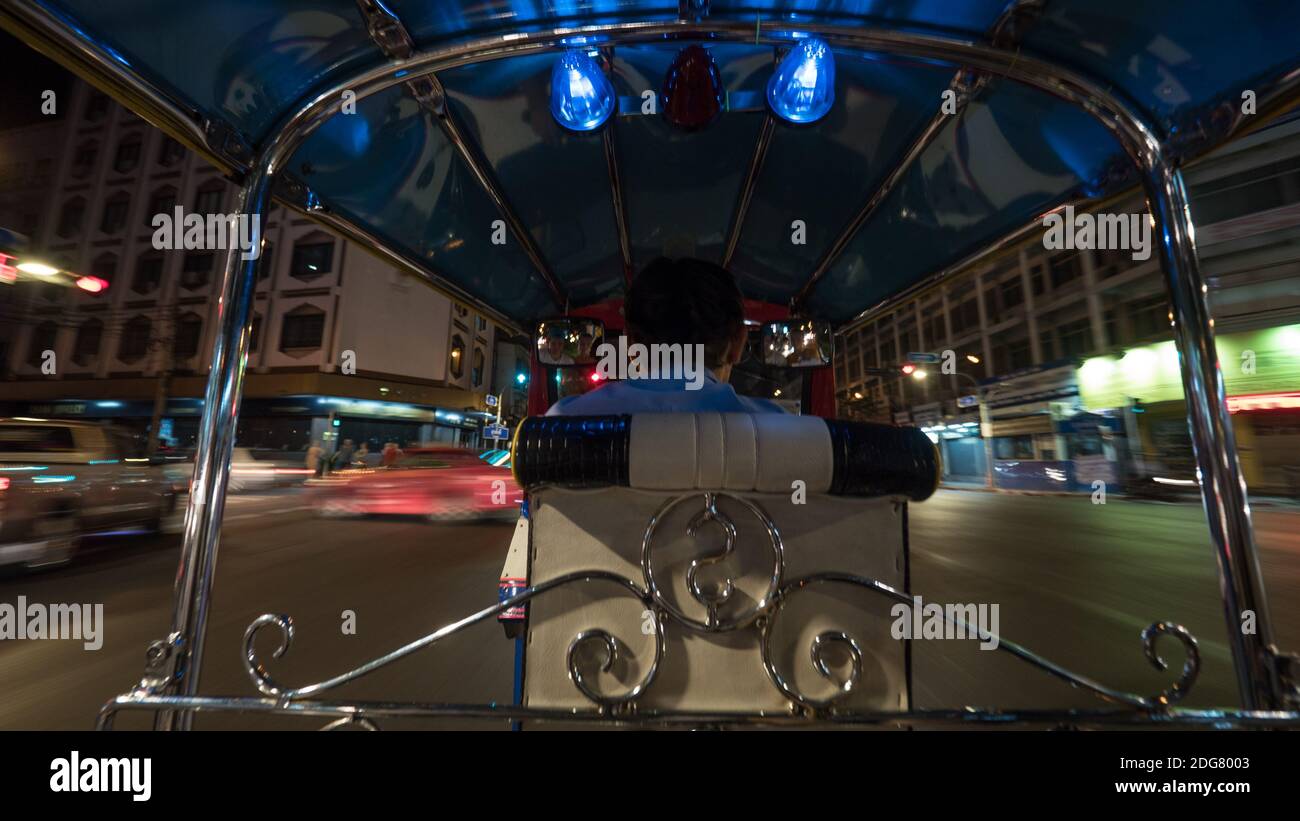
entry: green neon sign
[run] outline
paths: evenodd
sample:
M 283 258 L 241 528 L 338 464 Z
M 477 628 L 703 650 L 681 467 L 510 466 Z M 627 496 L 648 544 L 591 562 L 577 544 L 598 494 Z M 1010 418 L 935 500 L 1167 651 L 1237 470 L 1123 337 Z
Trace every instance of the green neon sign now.
M 1123 354 L 1094 357 L 1084 360 L 1077 371 L 1082 403 L 1089 410 L 1101 410 L 1126 406 L 1130 397 L 1149 403 L 1183 399 L 1183 391 L 1177 351 L 1172 340 L 1128 349 Z M 1216 336 L 1216 348 L 1228 395 L 1232 396 L 1300 390 L 1300 325 L 1285 326 Z

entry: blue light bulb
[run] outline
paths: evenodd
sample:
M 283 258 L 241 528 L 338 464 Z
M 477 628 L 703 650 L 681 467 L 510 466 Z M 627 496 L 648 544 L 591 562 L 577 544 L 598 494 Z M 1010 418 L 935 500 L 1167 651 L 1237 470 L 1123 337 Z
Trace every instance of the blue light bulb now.
M 782 60 L 767 85 L 767 99 L 772 111 L 778 116 L 793 123 L 810 123 L 821 119 L 830 109 L 834 102 L 835 69 L 833 54 L 826 43 L 816 38 L 802 39 Z
M 553 116 L 560 125 L 573 131 L 590 131 L 602 126 L 614 111 L 616 98 L 610 82 L 596 61 L 582 50 L 568 49 L 558 58 L 553 68 L 551 79 L 550 104 Z

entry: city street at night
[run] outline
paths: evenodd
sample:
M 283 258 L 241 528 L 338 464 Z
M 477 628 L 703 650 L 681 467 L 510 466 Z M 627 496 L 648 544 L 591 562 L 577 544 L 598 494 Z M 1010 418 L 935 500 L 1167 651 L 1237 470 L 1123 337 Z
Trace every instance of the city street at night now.
M 1300 63 L 1298 2 L 1139 4 L 1110 0 L 542 2 L 419 0 L 0 0 L 0 734 L 0 779 L 64 805 L 96 796 L 214 812 L 221 801 L 298 813 L 341 795 L 436 807 L 450 801 L 555 810 L 530 780 L 598 782 L 635 806 L 674 801 L 660 783 L 749 788 L 767 804 L 814 783 L 913 799 L 1044 799 L 1047 807 L 1104 794 L 1165 793 L 1294 802 L 1291 731 L 1300 731 Z M 272 802 L 242 789 L 249 780 L 271 784 Z
M 1199 505 L 1111 500 L 1094 506 L 1087 497 L 1049 497 L 944 489 L 928 502 L 911 505 L 912 591 L 934 601 L 999 603 L 1002 635 L 1106 685 L 1137 692 L 1158 692 L 1172 679 L 1149 668 L 1137 635 L 1152 620 L 1177 620 L 1199 638 L 1204 670 L 1187 702 L 1190 706 L 1230 703 L 1235 695 L 1212 558 Z M 243 630 L 262 612 L 286 613 L 295 619 L 296 639 L 287 656 L 267 662 L 273 675 L 289 686 L 327 678 L 492 603 L 512 529 L 507 523 L 432 524 L 412 519 L 324 519 L 315 517 L 300 489 L 230 497 L 202 678 L 206 693 L 256 695 L 240 663 Z M 0 601 L 104 602 L 103 649 L 88 651 L 77 641 L 32 641 L 0 643 L 0 728 L 89 728 L 101 703 L 140 679 L 147 642 L 166 634 L 180 541 L 175 536 L 97 538 L 72 567 L 36 574 L 8 573 L 0 582 Z M 514 647 L 496 623 L 478 625 L 336 692 L 357 699 L 510 703 Z M 981 652 L 974 642 L 914 642 L 914 693 L 919 707 L 1096 707 L 1101 703 L 1002 653 Z M 1258 505 L 1255 516 L 1278 642 L 1293 646 L 1300 637 L 1300 508 Z M 326 722 L 316 719 L 202 715 L 196 728 L 313 728 Z M 1176 641 L 1159 645 L 1175 672 L 1183 661 Z M 123 728 L 147 726 L 149 714 L 125 714 L 117 722 Z M 344 635 L 341 626 L 345 609 L 356 614 L 356 635 Z M 258 640 L 267 659 L 276 637 L 272 629 Z M 388 722 L 391 728 L 435 726 L 428 721 Z M 503 721 L 471 725 L 505 729 Z

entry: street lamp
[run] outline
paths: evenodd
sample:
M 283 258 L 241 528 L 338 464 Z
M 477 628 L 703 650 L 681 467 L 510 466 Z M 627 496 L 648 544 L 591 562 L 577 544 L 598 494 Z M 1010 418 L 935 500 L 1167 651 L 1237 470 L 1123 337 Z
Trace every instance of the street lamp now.
M 19 271 L 38 276 L 46 277 L 53 276 L 59 273 L 59 269 L 39 262 L 31 261 L 26 261 L 15 266 Z

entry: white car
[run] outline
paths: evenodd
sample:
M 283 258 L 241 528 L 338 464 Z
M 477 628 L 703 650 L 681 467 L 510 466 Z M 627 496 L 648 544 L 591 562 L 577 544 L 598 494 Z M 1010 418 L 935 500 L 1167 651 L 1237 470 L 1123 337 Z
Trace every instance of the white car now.
M 19 564 L 33 568 L 71 563 L 84 534 L 140 529 L 158 532 L 178 532 L 184 514 L 173 485 L 162 469 L 160 460 L 138 455 L 137 443 L 126 433 L 93 423 L 20 418 L 0 420 L 0 565 Z
M 232 455 L 228 484 L 228 492 L 254 492 L 301 483 L 314 473 L 305 467 L 299 459 L 294 461 L 266 459 L 259 459 L 254 456 L 252 450 L 246 447 L 234 447 Z

